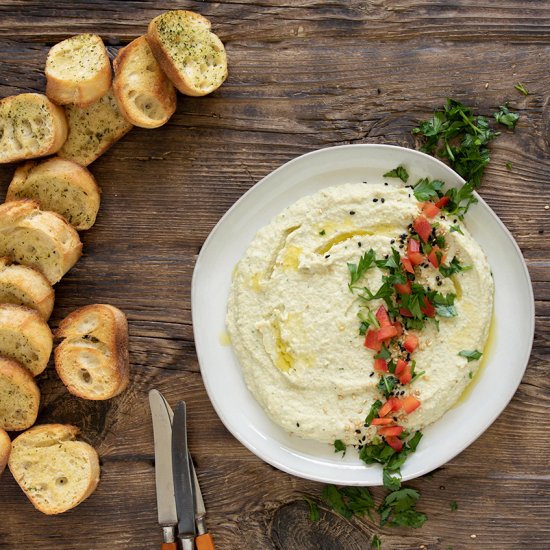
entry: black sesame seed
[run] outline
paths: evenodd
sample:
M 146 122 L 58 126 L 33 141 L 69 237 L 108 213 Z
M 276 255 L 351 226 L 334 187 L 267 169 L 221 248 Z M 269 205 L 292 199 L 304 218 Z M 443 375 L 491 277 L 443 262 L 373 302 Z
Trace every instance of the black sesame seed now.
M 438 275 L 435 277 L 436 281 L 439 281 L 440 280 L 440 276 Z
M 325 255 L 325 259 L 326 259 L 330 258 L 330 254 L 326 254 L 328 255 Z
M 369 426 L 366 422 L 363 426 L 366 428 L 369 427 Z
M 390 242 L 390 244 L 394 244 L 395 243 L 395 239 L 391 239 Z
M 355 211 L 350 211 L 349 214 L 351 215 L 355 215 Z
M 373 200 L 374 203 L 378 202 L 378 200 L 379 199 L 375 198 Z
M 382 204 L 383 203 L 385 202 L 385 198 L 382 198 L 380 199 Z
M 362 443 L 363 442 L 366 440 L 366 436 L 363 436 L 361 439 Z
M 437 286 L 442 286 L 442 282 L 440 280 L 438 283 L 437 281 Z
M 458 220 L 456 219 L 454 219 L 453 222 L 454 223 L 456 224 Z
M 360 246 L 361 248 L 362 244 L 359 240 L 358 245 L 359 248 Z
M 393 420 L 397 422 L 398 418 L 397 420 L 397 417 L 393 416 L 393 418 L 392 416 Z
M 300 427 L 300 425 L 297 421 L 296 423 L 296 426 L 299 427 Z
M 398 248 L 403 249 L 404 247 L 404 245 L 402 244 L 398 246 L 400 247 Z
M 360 429 L 356 429 L 355 432 L 355 433 L 360 434 L 361 434 L 361 430 Z
M 384 185 L 387 186 L 389 185 L 388 182 L 384 182 Z
M 369 375 L 369 377 L 372 377 L 374 374 L 374 372 L 371 372 Z

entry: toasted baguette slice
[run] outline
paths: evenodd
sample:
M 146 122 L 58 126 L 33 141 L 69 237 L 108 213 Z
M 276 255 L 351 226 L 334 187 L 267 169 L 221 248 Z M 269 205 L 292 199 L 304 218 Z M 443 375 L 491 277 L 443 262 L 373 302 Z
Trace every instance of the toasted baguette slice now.
M 175 111 L 177 102 L 175 88 L 158 63 L 153 55 L 145 37 L 143 36 L 136 39 L 120 50 L 113 63 L 115 74 L 113 85 L 114 92 L 120 109 L 128 121 L 137 126 L 145 128 L 156 128 L 166 123 Z
M 35 507 L 42 512 L 49 515 L 62 513 L 78 505 L 92 494 L 98 485 L 100 472 L 99 458 L 95 449 L 87 443 L 75 439 L 80 430 L 73 425 L 52 424 L 36 425 L 13 440 L 8 464 L 12 475 Z
M 9 258 L 4 257 L 0 259 L 0 303 L 9 303 L 28 307 L 37 310 L 45 321 L 49 320 L 54 304 L 54 291 L 50 283 L 42 273 L 33 268 L 26 266 L 12 263 Z
M 48 325 L 36 311 L 25 307 L 11 304 L 0 304 L 0 355 L 17 361 L 34 376 L 38 375 L 46 368 L 53 346 L 53 336 Z
M 69 127 L 69 135 L 64 145 L 59 152 L 59 156 L 73 161 L 83 166 L 87 166 L 100 156 L 127 133 L 133 127 L 121 113 L 111 88 L 106 94 L 93 104 L 85 108 L 81 108 L 74 106 L 67 106 L 66 111 Z
M 35 423 L 38 413 L 40 398 L 40 392 L 34 379 L 27 369 L 20 365 L 17 361 L 4 357 L 0 357 L 0 428 L 10 431 L 19 431 L 27 429 Z
M 67 271 L 74 265 L 81 255 L 82 244 L 76 230 L 61 216 L 53 212 L 41 211 L 35 201 L 26 199 L 10 202 L 0 205 L 0 256 L 8 256 L 16 262 L 36 268 L 42 272 L 51 284 L 58 282 Z
M 95 102 L 107 92 L 111 85 L 112 74 L 108 55 L 102 40 L 99 36 L 91 34 L 81 34 L 62 41 L 51 48 L 48 54 L 45 72 L 47 80 L 46 94 L 51 100 L 60 105 L 74 104 L 80 107 L 85 107 Z
M 55 157 L 38 163 L 31 160 L 17 168 L 7 191 L 6 202 L 27 198 L 35 200 L 39 204 L 41 209 L 56 212 L 64 217 L 77 230 L 87 230 L 94 224 L 100 204 L 100 191 L 92 174 L 84 167 L 70 160 Z
M 0 477 L 8 462 L 8 458 L 11 450 L 11 442 L 10 438 L 6 432 L 6 431 L 0 428 Z
M 227 77 L 227 58 L 225 48 L 219 37 L 210 31 L 211 24 L 209 20 L 196 13 L 182 10 L 176 10 L 163 13 L 152 20 L 148 27 L 147 40 L 155 57 L 164 71 L 179 91 L 190 96 L 201 96 L 211 93 L 219 87 Z
M 119 394 L 127 387 L 129 380 L 128 325 L 124 313 L 114 306 L 103 304 L 92 304 L 78 309 L 62 320 L 55 336 L 64 339 L 55 349 L 55 367 L 61 379 L 70 393 L 89 400 L 103 400 L 111 398 Z
M 64 143 L 67 137 L 68 127 L 64 110 L 50 101 L 45 95 L 33 93 L 26 93 L 0 99 L 0 163 L 7 163 L 20 160 L 40 157 L 56 153 Z

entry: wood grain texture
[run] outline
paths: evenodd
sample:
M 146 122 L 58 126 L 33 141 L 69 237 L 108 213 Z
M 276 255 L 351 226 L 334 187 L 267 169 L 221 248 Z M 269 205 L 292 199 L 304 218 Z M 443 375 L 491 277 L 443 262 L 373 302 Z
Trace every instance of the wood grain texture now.
M 5 0 L 0 6 L 0 97 L 26 91 L 44 91 L 43 67 L 50 45 L 74 33 L 101 33 L 114 56 L 119 47 L 143 33 L 149 20 L 165 9 L 193 9 L 208 17 L 228 48 L 230 75 L 225 85 L 205 98 L 178 97 L 178 110 L 169 123 L 158 130 L 135 129 L 90 167 L 104 192 L 96 226 L 82 234 L 85 255 L 56 288 L 56 306 L 50 323 L 53 328 L 73 309 L 92 302 L 113 303 L 129 315 L 132 372 L 129 390 L 107 403 L 83 401 L 67 393 L 51 365 L 38 379 L 44 395 L 39 421 L 73 422 L 82 429 L 82 437 L 97 447 L 102 461 L 102 478 L 97 492 L 78 508 L 56 518 L 36 513 L 7 471 L 0 482 L 0 549 L 159 549 L 162 532 L 156 523 L 153 442 L 146 392 L 156 386 L 173 405 L 182 398 L 188 402 L 190 443 L 208 510 L 207 520 L 218 550 L 345 550 L 369 548 L 375 533 L 381 538 L 383 548 L 480 549 L 550 548 L 550 472 L 548 468 L 550 324 L 550 212 L 543 207 L 550 204 L 550 6 L 547 1 L 491 0 L 352 0 L 348 2 L 281 0 L 207 2 L 125 1 L 58 2 Z M 537 318 L 533 353 L 522 383 L 507 409 L 477 441 L 442 468 L 409 484 L 423 493 L 418 507 L 430 516 L 421 530 L 381 528 L 368 519 L 347 521 L 326 508 L 320 500 L 322 485 L 292 477 L 260 461 L 230 435 L 213 410 L 201 380 L 193 342 L 190 296 L 192 270 L 203 242 L 220 217 L 253 184 L 285 161 L 317 148 L 348 143 L 386 143 L 416 147 L 410 130 L 451 95 L 489 116 L 505 101 L 522 115 L 515 133 L 505 131 L 492 145 L 492 159 L 480 192 L 513 234 L 525 256 L 533 282 Z M 303 494 L 320 503 L 321 521 L 312 524 Z M 2 198 L 15 167 L 0 166 L 0 194 Z M 521 80 L 532 93 L 525 98 L 512 87 Z M 376 487 L 372 493 L 379 502 L 384 492 Z M 457 501 L 459 508 L 452 513 L 450 502 Z

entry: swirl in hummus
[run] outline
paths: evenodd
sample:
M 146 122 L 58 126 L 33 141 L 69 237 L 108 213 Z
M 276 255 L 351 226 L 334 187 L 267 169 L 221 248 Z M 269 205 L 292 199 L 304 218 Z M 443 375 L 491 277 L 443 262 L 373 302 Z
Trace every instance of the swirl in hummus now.
M 365 344 L 365 326 L 360 334 L 361 320 L 388 306 L 383 298 L 365 300 L 365 286 L 373 295 L 381 287 L 388 272 L 386 268 L 372 264 L 351 287 L 350 274 L 366 252 L 372 250 L 379 262 L 396 254 L 406 258 L 409 240 L 420 240 L 421 252 L 428 250 L 412 228 L 423 208 L 410 187 L 356 183 L 331 187 L 301 199 L 286 209 L 257 233 L 235 270 L 228 306 L 227 325 L 233 347 L 250 390 L 272 420 L 286 430 L 301 437 L 329 443 L 340 440 L 346 444 L 367 444 L 377 434 L 377 427 L 364 424 L 374 402 L 385 400 L 380 388 L 380 369 L 375 370 L 376 351 Z M 391 319 L 401 331 L 394 347 L 420 376 L 410 376 L 402 385 L 395 373 L 396 386 L 384 397 L 399 401 L 411 396 L 418 405 L 406 411 L 399 410 L 387 416 L 409 432 L 419 430 L 441 417 L 458 399 L 479 367 L 479 353 L 467 354 L 468 350 L 484 350 L 493 309 L 493 279 L 485 254 L 460 221 L 442 210 L 429 219 L 431 238 L 444 243 L 444 253 L 438 252 L 437 263 L 463 266 L 444 276 L 436 262 L 429 261 L 427 252 L 415 267 L 413 285 L 419 285 L 433 296 L 452 297 L 451 310 L 443 308 L 443 315 L 428 314 L 421 327 L 400 316 L 406 309 L 399 307 L 399 301 L 408 297 L 397 295 L 397 317 Z M 418 340 L 411 354 L 403 348 L 403 338 L 410 334 Z M 407 269 L 401 264 L 393 271 L 407 277 Z M 392 350 L 390 339 L 381 342 L 384 349 Z M 396 357 L 386 357 L 386 362 L 395 368 Z

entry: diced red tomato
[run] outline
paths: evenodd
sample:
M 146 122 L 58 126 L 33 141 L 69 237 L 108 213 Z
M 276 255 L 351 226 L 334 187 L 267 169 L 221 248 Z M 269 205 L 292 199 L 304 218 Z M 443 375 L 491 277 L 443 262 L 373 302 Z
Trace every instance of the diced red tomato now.
M 395 436 L 387 436 L 385 439 L 388 444 L 389 445 L 397 452 L 401 451 L 403 447 L 403 441 L 397 437 Z
M 371 425 L 376 426 L 389 425 L 394 423 L 394 422 L 393 418 L 389 417 L 385 417 L 387 418 L 375 418 L 371 421 Z
M 402 385 L 406 385 L 407 384 L 412 380 L 412 376 L 411 372 L 410 367 L 407 363 L 404 369 L 399 377 L 399 380 Z
M 410 238 L 408 242 L 407 247 L 407 256 L 412 266 L 418 265 L 424 262 L 424 256 L 420 252 L 420 243 L 415 239 Z
M 378 340 L 378 330 L 369 329 L 366 334 L 365 340 L 364 342 L 364 346 L 377 352 L 381 351 L 382 342 Z
M 410 238 L 408 242 L 407 247 L 407 254 L 420 252 L 420 244 L 418 240 Z
M 398 359 L 395 370 L 395 375 L 399 376 L 403 373 L 408 366 L 407 362 L 402 359 Z
M 380 306 L 375 315 L 380 325 L 381 328 L 391 326 L 391 322 L 387 311 L 385 307 L 384 306 Z
M 403 334 L 403 327 L 400 322 L 396 321 L 393 324 L 394 328 L 398 331 L 397 332 L 396 336 L 399 337 Z
M 414 274 L 414 270 L 413 266 L 411 262 L 408 258 L 402 257 L 401 259 L 401 263 L 402 263 L 406 271 L 412 274 Z
M 436 312 L 434 307 L 430 302 L 427 297 L 424 297 L 424 307 L 420 308 L 422 312 L 423 313 L 428 317 L 434 317 Z
M 394 286 L 398 294 L 408 295 L 412 294 L 411 283 L 408 279 L 405 284 L 395 284 Z
M 436 206 L 440 209 L 447 205 L 449 203 L 450 199 L 450 197 L 448 196 L 444 196 L 435 203 L 435 207 Z
M 418 338 L 416 335 L 409 333 L 405 338 L 403 345 L 406 350 L 410 353 L 413 353 L 418 346 L 419 342 Z
M 408 309 L 404 308 L 400 308 L 399 313 L 404 317 L 412 318 L 413 316 L 413 315 Z
M 382 406 L 379 411 L 378 416 L 382 418 L 392 411 L 400 409 L 401 405 L 399 399 L 392 397 L 390 397 Z
M 430 236 L 432 231 L 432 227 L 430 223 L 424 215 L 420 215 L 414 220 L 413 225 L 414 230 L 416 231 L 420 238 L 423 242 L 427 242 Z
M 419 407 L 421 403 L 418 399 L 413 396 L 408 396 L 400 399 L 401 408 L 408 414 L 412 412 L 417 408 Z
M 436 268 L 437 268 L 445 261 L 446 257 L 446 256 L 440 248 L 436 244 L 432 249 L 428 256 L 428 259 L 431 264 Z M 439 254 L 440 259 L 438 261 L 438 252 Z
M 411 253 L 408 258 L 413 266 L 415 266 L 419 265 L 423 263 L 425 259 L 424 255 L 420 253 Z
M 397 336 L 398 330 L 392 325 L 389 326 L 381 327 L 377 332 L 377 337 L 380 342 L 382 342 L 391 338 Z
M 433 218 L 440 212 L 440 208 L 435 204 L 431 202 L 425 202 L 422 207 L 422 211 L 425 215 L 425 216 L 429 218 Z
M 393 436 L 399 436 L 403 431 L 403 427 L 399 426 L 390 426 L 386 427 L 382 427 L 378 429 L 378 434 L 384 437 Z
M 387 372 L 388 372 L 388 368 L 386 360 L 379 358 L 374 360 L 374 368 L 376 371 Z

